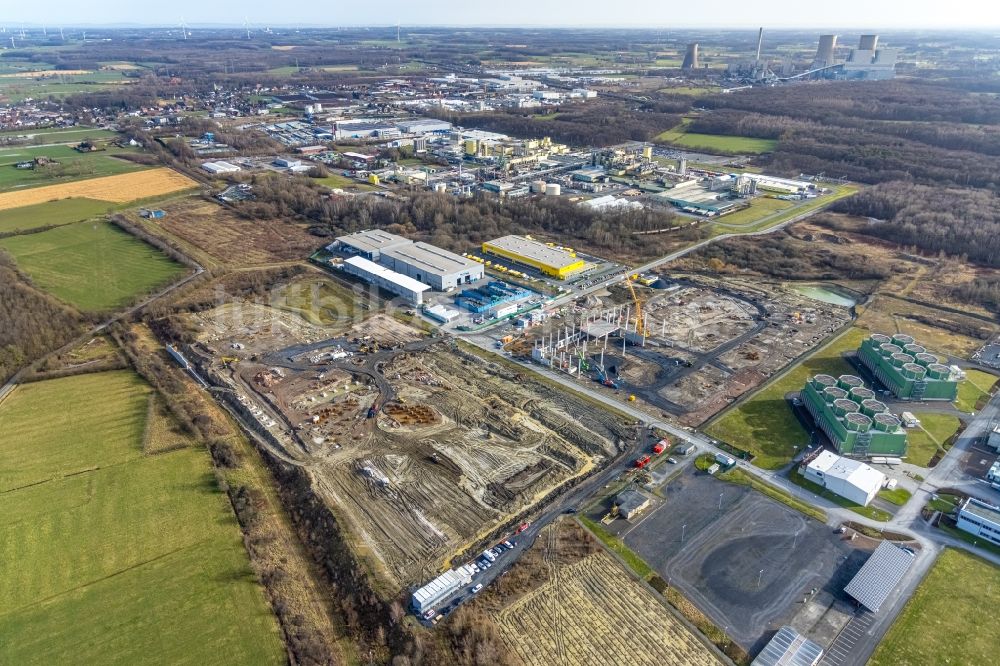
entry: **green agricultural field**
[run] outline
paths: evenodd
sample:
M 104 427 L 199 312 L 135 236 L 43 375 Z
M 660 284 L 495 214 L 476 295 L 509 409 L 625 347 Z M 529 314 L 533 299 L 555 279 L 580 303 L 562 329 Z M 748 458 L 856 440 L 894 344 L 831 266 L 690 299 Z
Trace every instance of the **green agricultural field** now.
M 968 369 L 966 373 L 966 379 L 959 384 L 957 398 L 955 402 L 957 408 L 966 412 L 972 412 L 976 410 L 978 401 L 987 396 L 993 386 L 998 380 L 997 376 L 980 370 Z
M 809 442 L 809 436 L 793 412 L 785 394 L 801 390 L 808 378 L 819 373 L 838 375 L 852 372 L 851 366 L 842 358 L 842 353 L 857 348 L 868 333 L 865 329 L 852 328 L 767 384 L 749 399 L 735 406 L 710 423 L 705 432 L 713 437 L 752 452 L 756 457 L 753 464 L 764 469 L 777 469 L 788 463 L 795 454 L 795 446 L 804 447 Z
M 0 514 L 0 559 L 5 563 L 0 592 L 0 664 L 94 663 L 113 664 L 192 663 L 281 664 L 286 660 L 276 624 L 248 562 L 239 531 L 225 495 L 217 488 L 208 453 L 198 446 L 145 456 L 141 447 L 151 389 L 131 371 L 114 371 L 20 385 L 0 406 L 0 487 L 5 508 Z
M 115 205 L 97 200 L 76 198 L 57 200 L 37 205 L 5 210 L 0 218 L 0 233 L 16 231 L 24 231 L 46 226 L 65 224 L 93 218 L 104 214 Z
M 686 120 L 673 128 L 662 133 L 654 138 L 657 141 L 695 150 L 701 150 L 706 152 L 719 151 L 725 154 L 755 154 L 772 152 L 777 144 L 777 140 L 723 135 L 715 135 L 687 132 L 686 128 L 690 121 Z
M 98 311 L 120 307 L 147 293 L 178 278 L 186 269 L 153 247 L 106 222 L 101 221 L 71 224 L 42 232 L 0 239 L 0 247 L 12 255 L 20 269 L 27 273 L 38 287 L 85 311 Z
M 78 142 L 86 138 L 96 139 L 112 139 L 119 135 L 113 131 L 86 127 L 73 126 L 75 127 L 53 127 L 37 129 L 21 129 L 0 131 L 0 136 L 30 137 L 33 142 L 38 141 L 47 144 Z
M 983 610 L 996 608 L 1000 599 L 1000 569 L 984 560 L 966 552 L 949 548 L 944 551 L 903 609 L 869 662 L 873 666 L 918 666 L 926 664 L 957 664 L 966 665 L 995 663 L 997 648 L 996 623 L 992 613 Z
M 25 148 L 0 152 L 0 192 L 61 183 L 97 177 L 114 175 L 148 168 L 115 156 L 131 151 L 119 149 L 89 153 L 78 153 L 67 146 L 49 146 Z M 30 159 L 37 155 L 53 156 L 59 163 L 33 169 L 18 169 L 13 165 L 22 159 Z
M 951 414 L 945 414 L 934 412 L 922 412 L 913 414 L 921 423 L 920 428 L 907 429 L 907 462 L 923 467 L 928 467 L 932 458 L 938 453 L 944 454 L 945 450 L 944 445 L 958 430 L 961 424 L 958 418 Z

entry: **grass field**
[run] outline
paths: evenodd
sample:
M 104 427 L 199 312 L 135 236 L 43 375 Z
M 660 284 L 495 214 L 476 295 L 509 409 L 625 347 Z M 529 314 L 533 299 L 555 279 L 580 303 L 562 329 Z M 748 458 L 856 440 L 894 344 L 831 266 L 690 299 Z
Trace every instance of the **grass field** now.
M 932 412 L 922 412 L 913 414 L 921 423 L 920 428 L 907 429 L 907 462 L 923 467 L 928 467 L 932 458 L 939 452 L 943 455 L 945 451 L 943 446 L 948 439 L 957 432 L 960 425 L 959 419 L 955 415 Z
M 758 197 L 752 201 L 749 207 L 718 218 L 718 222 L 727 225 L 737 226 L 750 225 L 758 222 L 765 217 L 793 207 L 796 203 L 788 201 L 766 197 Z
M 869 662 L 870 666 L 921 666 L 925 664 L 945 664 L 966 665 L 995 663 L 997 651 L 996 619 L 986 609 L 996 608 L 1000 597 L 1000 568 L 964 551 L 946 549 L 901 612 Z
M 766 385 L 750 398 L 725 412 L 705 429 L 706 434 L 751 452 L 755 455 L 754 465 L 766 469 L 777 469 L 789 462 L 796 452 L 795 446 L 804 447 L 810 439 L 792 410 L 786 394 L 800 390 L 810 376 L 820 373 L 838 375 L 852 372 L 851 366 L 840 356 L 843 352 L 857 348 L 868 332 L 858 328 L 852 328 Z
M 298 314 L 312 324 L 323 325 L 341 324 L 345 329 L 357 322 L 353 321 L 358 314 L 355 307 L 353 294 L 347 288 L 324 277 L 308 277 L 280 286 L 271 292 L 270 304 L 274 307 Z
M 325 177 L 314 180 L 330 188 L 349 189 L 354 189 L 368 191 L 375 189 L 375 186 L 337 174 L 331 174 Z
M 711 228 L 713 235 L 728 233 L 749 233 L 764 230 L 798 216 L 807 214 L 857 192 L 859 187 L 848 184 L 833 186 L 830 194 L 782 207 L 774 203 L 764 204 L 764 208 L 758 208 L 758 214 L 742 211 L 713 220 Z M 767 202 L 790 203 L 783 200 L 767 199 L 757 199 L 749 210 L 753 211 L 758 202 Z M 736 217 L 746 212 L 746 218 Z
M 956 407 L 962 411 L 969 412 L 975 411 L 980 400 L 988 395 L 993 386 L 999 381 L 997 376 L 980 370 L 970 369 L 966 371 L 966 379 L 959 384 L 957 398 L 955 402 Z
M 26 148 L 0 153 L 0 191 L 10 191 L 56 185 L 83 179 L 95 178 L 138 171 L 147 167 L 114 156 L 130 151 L 119 150 L 82 154 L 72 150 L 69 146 L 49 146 L 44 148 Z M 37 156 L 46 156 L 57 160 L 58 164 L 32 169 L 18 169 L 14 166 L 17 161 L 33 159 Z M 85 196 L 84 192 L 75 196 Z
M 0 407 L 0 487 L 5 507 L 0 517 L 0 559 L 5 562 L 0 594 L 0 663 L 21 664 L 84 663 L 121 664 L 164 663 L 216 663 L 221 659 L 234 664 L 285 663 L 285 656 L 275 623 L 248 563 L 238 529 L 225 497 L 217 488 L 206 451 L 191 446 L 158 455 L 144 456 L 141 447 L 150 388 L 131 371 L 113 371 L 22 385 Z
M 686 128 L 690 121 L 686 119 L 680 124 L 656 136 L 653 140 L 695 150 L 702 150 L 707 152 L 718 151 L 727 154 L 755 154 L 772 152 L 777 144 L 777 140 L 724 135 L 716 135 L 688 132 Z
M 154 168 L 107 176 L 0 193 L 0 210 L 23 207 L 60 199 L 85 197 L 115 203 L 123 203 L 170 194 L 195 187 L 196 182 L 168 168 Z
M 0 233 L 28 230 L 51 225 L 60 225 L 93 218 L 105 214 L 111 206 L 106 202 L 83 198 L 57 200 L 41 204 L 6 210 L 0 217 Z
M 106 222 L 78 222 L 42 232 L 0 239 L 0 246 L 13 256 L 19 268 L 29 275 L 38 287 L 85 311 L 98 311 L 118 307 L 179 277 L 185 269 L 153 247 Z

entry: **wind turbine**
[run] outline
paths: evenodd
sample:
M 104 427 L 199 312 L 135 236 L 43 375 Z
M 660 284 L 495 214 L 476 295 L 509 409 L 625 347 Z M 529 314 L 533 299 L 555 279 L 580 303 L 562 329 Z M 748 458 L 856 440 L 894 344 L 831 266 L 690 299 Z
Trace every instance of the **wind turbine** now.
M 65 41 L 65 39 L 62 26 L 61 28 L 60 26 L 60 39 L 63 41 Z
M 250 40 L 251 38 L 250 30 L 249 25 L 248 19 L 245 15 L 244 21 L 244 25 L 246 32 L 247 39 Z
M 180 20 L 180 28 L 182 32 L 182 36 L 184 40 L 187 40 L 188 35 L 187 28 L 183 15 Z

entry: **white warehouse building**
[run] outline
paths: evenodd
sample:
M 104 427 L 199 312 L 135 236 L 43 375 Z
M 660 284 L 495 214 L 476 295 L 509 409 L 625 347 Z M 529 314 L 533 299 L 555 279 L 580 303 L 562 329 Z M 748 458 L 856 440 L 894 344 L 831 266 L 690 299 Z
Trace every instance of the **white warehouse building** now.
M 417 612 L 422 614 L 457 591 L 464 585 L 471 583 L 471 576 L 466 566 L 455 569 L 449 570 L 417 590 L 412 594 L 412 606 Z
M 817 457 L 807 464 L 803 472 L 805 478 L 826 488 L 836 494 L 865 507 L 871 502 L 886 483 L 887 477 L 881 472 L 864 463 L 839 456 L 829 451 L 823 451 Z
M 423 292 L 430 288 L 426 285 L 405 275 L 392 271 L 361 256 L 354 256 L 345 260 L 341 266 L 346 273 L 362 278 L 368 282 L 406 299 L 415 306 L 421 305 L 423 301 Z
M 960 507 L 957 515 L 956 526 L 960 529 L 977 537 L 985 540 L 1000 547 L 1000 508 L 973 497 L 968 497 Z

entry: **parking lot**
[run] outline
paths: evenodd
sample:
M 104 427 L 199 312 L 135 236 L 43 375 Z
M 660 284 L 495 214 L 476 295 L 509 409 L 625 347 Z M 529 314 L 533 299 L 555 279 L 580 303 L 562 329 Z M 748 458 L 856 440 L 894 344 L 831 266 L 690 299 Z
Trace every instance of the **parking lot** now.
M 867 557 L 867 553 L 854 547 L 826 526 L 745 487 L 719 481 L 692 467 L 665 486 L 666 500 L 624 534 L 625 543 L 647 561 L 668 583 L 677 587 L 738 643 L 754 654 L 770 638 L 772 631 L 789 623 L 807 635 L 827 643 L 848 620 L 851 604 L 842 590 Z

